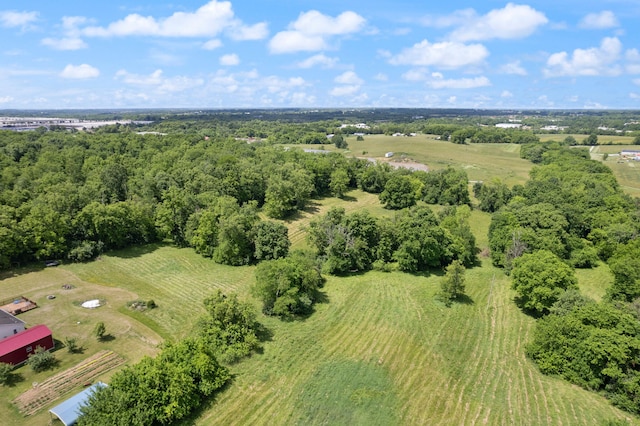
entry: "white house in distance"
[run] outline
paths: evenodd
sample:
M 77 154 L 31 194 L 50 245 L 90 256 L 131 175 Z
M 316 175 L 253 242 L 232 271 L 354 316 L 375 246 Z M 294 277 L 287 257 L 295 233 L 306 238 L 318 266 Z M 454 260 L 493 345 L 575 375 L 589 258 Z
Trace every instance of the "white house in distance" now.
M 520 123 L 499 123 L 494 125 L 496 126 L 494 127 L 505 129 L 518 129 L 523 127 L 524 126 Z
M 25 330 L 25 323 L 21 320 L 10 314 L 1 309 L 0 310 L 0 340 L 1 340 L 19 333 Z

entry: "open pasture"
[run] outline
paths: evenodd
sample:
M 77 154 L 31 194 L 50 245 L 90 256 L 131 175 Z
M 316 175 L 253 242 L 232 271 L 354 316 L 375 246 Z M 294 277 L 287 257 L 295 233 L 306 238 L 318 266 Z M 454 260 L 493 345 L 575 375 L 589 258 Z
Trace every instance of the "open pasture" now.
M 638 419 L 611 406 L 604 398 L 558 379 L 541 375 L 523 353 L 532 331 L 533 321 L 515 306 L 508 278 L 483 257 L 480 265 L 467 271 L 467 299 L 448 308 L 437 300 L 441 271 L 423 275 L 371 272 L 344 277 L 329 277 L 322 291 L 325 299 L 308 318 L 287 322 L 259 314 L 259 320 L 270 330 L 270 336 L 263 344 L 263 351 L 231 367 L 233 378 L 226 390 L 185 424 L 217 425 L 242 424 L 271 425 L 277 424 L 432 425 L 467 424 L 515 425 L 597 425 L 615 419 L 638 425 Z M 3 393 L 0 415 L 15 425 L 42 424 L 47 420 L 46 410 L 26 419 L 8 402 L 30 387 L 32 381 L 41 381 L 103 349 L 111 349 L 133 362 L 145 354 L 152 354 L 162 337 L 175 340 L 189 333 L 202 309 L 201 300 L 217 288 L 234 293 L 258 306 L 248 291 L 254 280 L 252 267 L 230 267 L 215 264 L 190 250 L 164 245 L 152 245 L 110 253 L 93 262 L 6 274 L 0 282 L 1 296 L 15 293 L 16 288 L 42 306 L 22 316 L 30 325 L 42 322 L 49 324 L 57 339 L 77 335 L 85 348 L 84 354 L 67 354 L 64 349 L 55 353 L 62 363 L 57 370 L 33 375 L 26 366 L 17 371 L 24 379 Z M 332 206 L 344 206 L 349 212 L 370 207 L 375 215 L 387 214 L 370 195 L 353 190 L 344 201 L 331 198 L 315 201 L 308 211 L 288 222 L 295 240 L 294 246 L 303 245 L 303 230 L 313 214 L 323 212 Z M 490 216 L 474 210 L 471 222 L 480 248 L 485 248 Z M 584 273 L 579 282 L 590 295 L 598 296 L 603 290 L 601 280 Z M 114 339 L 97 343 L 90 333 L 97 320 L 103 320 Z M 154 299 L 159 308 L 140 313 L 127 310 L 127 301 Z M 94 298 L 108 302 L 96 310 L 83 310 L 76 302 Z M 597 269 L 598 277 L 606 276 L 606 269 Z M 45 299 L 49 293 L 57 294 L 54 300 Z M 71 284 L 71 290 L 62 290 L 63 284 Z
M 628 145 L 632 144 L 634 137 L 630 136 L 620 135 L 598 135 L 598 145 Z M 590 135 L 584 134 L 538 134 L 539 139 L 543 142 L 550 141 L 563 141 L 566 137 L 571 136 L 580 144 L 584 140 Z
M 353 137 L 346 138 L 352 155 L 362 157 L 373 157 L 377 159 L 384 159 L 385 152 L 394 152 L 394 156 L 389 160 L 398 161 L 404 156 L 413 160 L 427 165 L 432 169 L 441 169 L 449 166 L 460 167 L 465 170 L 472 181 L 485 181 L 497 176 L 510 185 L 524 183 L 527 179 L 531 163 L 519 157 L 519 146 L 511 144 L 471 144 L 461 145 L 439 140 L 434 135 L 419 135 L 411 137 L 376 135 L 366 135 L 363 141 L 358 141 Z

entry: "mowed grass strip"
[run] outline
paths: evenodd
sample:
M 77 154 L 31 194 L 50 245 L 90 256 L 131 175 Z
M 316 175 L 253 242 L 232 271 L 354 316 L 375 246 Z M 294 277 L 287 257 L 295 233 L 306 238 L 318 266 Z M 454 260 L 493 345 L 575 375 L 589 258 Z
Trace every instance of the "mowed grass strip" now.
M 201 314 L 204 313 L 203 300 L 218 289 L 228 293 L 236 292 L 242 295 L 248 292 L 249 286 L 253 279 L 253 267 L 243 267 L 239 268 L 216 264 L 210 259 L 204 258 L 190 249 L 182 249 L 166 245 L 152 245 L 142 248 L 134 248 L 103 255 L 99 260 L 90 263 L 69 265 L 68 268 L 84 280 L 102 285 L 125 288 L 136 293 L 139 299 L 146 300 L 153 299 L 159 307 L 146 311 L 143 315 L 150 320 L 147 325 L 157 329 L 160 334 L 180 338 L 191 332 Z

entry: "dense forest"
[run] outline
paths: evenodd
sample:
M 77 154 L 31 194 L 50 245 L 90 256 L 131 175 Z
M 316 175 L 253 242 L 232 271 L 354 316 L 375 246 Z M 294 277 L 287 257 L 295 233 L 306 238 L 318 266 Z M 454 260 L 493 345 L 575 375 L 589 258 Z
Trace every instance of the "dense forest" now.
M 588 389 L 601 392 L 619 407 L 640 415 L 640 222 L 638 201 L 624 194 L 608 166 L 590 159 L 588 150 L 574 146 L 579 142 L 560 136 L 556 142 L 541 143 L 534 131 L 478 126 L 499 121 L 487 113 L 460 117 L 425 116 L 419 111 L 403 111 L 403 119 L 392 121 L 393 110 L 365 133 L 430 133 L 455 143 L 519 143 L 521 156 L 535 164 L 525 185 L 509 186 L 497 179 L 473 185 L 473 199 L 465 170 L 449 167 L 424 173 L 343 155 L 346 137 L 363 129 L 354 125 L 363 113 L 346 114 L 353 126 L 342 126 L 343 120 L 313 113 L 301 120 L 299 112 L 283 111 L 264 119 L 261 112 L 184 115 L 180 112 L 164 111 L 165 120 L 157 120 L 155 113 L 135 117 L 156 121 L 137 134 L 135 126 L 106 126 L 91 133 L 44 128 L 31 132 L 0 131 L 0 269 L 8 269 L 39 260 L 89 261 L 105 251 L 160 241 L 190 248 L 217 263 L 236 266 L 256 265 L 256 284 L 251 293 L 262 302 L 263 313 L 289 319 L 310 314 L 323 284 L 323 274 L 346 275 L 374 269 L 419 274 L 446 269 L 448 278 L 475 266 L 479 254 L 468 218 L 473 207 L 492 214 L 489 241 L 491 262 L 510 276 L 518 305 L 538 322 L 527 352 L 543 373 L 557 375 Z M 114 408 L 114 400 L 156 404 L 148 377 L 163 376 L 169 411 L 155 407 L 149 418 L 164 424 L 185 416 L 228 381 L 228 371 L 217 362 L 232 363 L 258 348 L 256 315 L 230 295 L 218 294 L 205 302 L 210 316 L 202 319 L 202 333 L 163 348 L 160 355 L 118 373 L 108 391 L 100 392 L 85 413 L 84 424 L 105 424 L 135 417 L 134 412 Z M 314 197 L 342 197 L 354 187 L 376 195 L 390 214 L 382 219 L 363 211 L 348 214 L 338 207 L 314 218 L 307 231 L 308 251 L 291 250 L 285 220 L 305 209 Z M 615 279 L 604 301 L 596 302 L 579 293 L 574 268 L 591 268 L 602 262 L 607 263 Z M 602 116 L 585 115 L 573 120 L 568 129 L 594 133 L 603 123 Z M 280 144 L 335 144 L 338 151 L 307 152 Z M 622 113 L 606 117 L 608 121 L 632 122 Z M 126 417 L 105 419 L 104 415 L 117 411 Z M 178 389 L 185 394 L 177 400 L 167 397 Z M 168 364 L 170 375 L 159 372 Z

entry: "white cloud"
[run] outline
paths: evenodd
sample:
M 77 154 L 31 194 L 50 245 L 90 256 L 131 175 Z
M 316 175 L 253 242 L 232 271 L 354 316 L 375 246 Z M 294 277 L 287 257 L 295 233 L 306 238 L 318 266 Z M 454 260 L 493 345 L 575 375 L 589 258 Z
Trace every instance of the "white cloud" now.
M 215 36 L 226 30 L 230 32 L 231 37 L 240 40 L 262 38 L 266 37 L 266 24 L 261 23 L 250 26 L 246 26 L 236 19 L 230 1 L 223 1 L 212 0 L 193 12 L 177 12 L 166 18 L 157 18 L 150 16 L 144 16 L 137 14 L 131 14 L 120 20 L 111 23 L 106 27 L 93 26 L 84 28 L 82 32 L 87 36 L 98 37 L 125 36 L 150 36 L 173 37 L 208 37 Z
M 239 64 L 240 62 L 239 56 L 236 54 L 228 54 L 221 56 L 219 61 L 221 65 L 226 66 L 235 66 Z
M 222 46 L 222 42 L 218 39 L 213 39 L 203 43 L 202 48 L 205 50 L 214 50 Z
M 56 50 L 70 50 L 68 51 L 84 49 L 88 47 L 86 43 L 82 39 L 78 38 L 64 38 L 58 39 L 50 38 L 46 38 L 41 40 L 41 44 Z
M 312 95 L 308 95 L 307 93 L 303 92 L 296 92 L 291 95 L 291 103 L 294 105 L 305 106 L 312 105 L 316 103 L 316 97 Z
M 520 61 L 513 61 L 515 62 L 508 63 L 499 68 L 501 73 L 508 74 L 525 76 L 528 74 L 526 70 L 521 66 Z
M 481 44 L 476 44 L 466 45 L 461 43 L 448 41 L 437 43 L 431 43 L 425 40 L 409 48 L 405 48 L 400 54 L 391 57 L 389 62 L 394 65 L 434 66 L 445 68 L 457 68 L 465 66 L 478 64 L 484 60 L 489 54 L 488 50 Z
M 449 15 L 439 16 L 428 15 L 419 19 L 419 21 L 422 25 L 430 27 L 443 28 L 455 26 L 461 26 L 477 18 L 475 10 L 470 8 L 456 11 Z
M 402 77 L 404 80 L 411 81 L 423 81 L 425 80 L 429 77 L 428 70 L 423 68 L 421 69 L 414 69 L 410 70 L 403 74 L 402 73 Z
M 385 82 L 389 80 L 389 77 L 385 74 L 383 73 L 379 73 L 374 76 L 374 79 L 378 81 Z
M 473 78 L 450 79 L 446 79 L 439 73 L 435 73 L 431 76 L 436 78 L 426 83 L 428 86 L 435 89 L 468 89 L 489 86 L 492 85 L 488 78 L 481 76 Z
M 200 86 L 204 84 L 203 78 L 195 78 L 183 76 L 165 77 L 162 70 L 158 69 L 149 75 L 142 75 L 130 73 L 125 70 L 120 70 L 116 73 L 115 78 L 129 85 L 153 88 L 160 93 L 169 93 L 180 92 Z
M 514 96 L 513 93 L 507 90 L 504 90 L 501 94 L 500 96 L 503 98 L 512 98 Z
M 339 97 L 352 95 L 356 93 L 360 88 L 360 86 L 358 85 L 347 85 L 345 86 L 339 86 L 332 89 L 329 94 L 334 97 Z
M 291 25 L 291 29 L 307 34 L 324 35 L 342 35 L 356 32 L 362 29 L 366 21 L 363 17 L 352 11 L 346 11 L 334 18 L 323 14 L 317 11 L 313 10 L 308 12 L 300 14 L 299 18 Z
M 148 76 L 128 73 L 127 71 L 123 70 L 119 70 L 116 74 L 116 79 L 120 79 L 124 82 L 128 84 L 135 85 L 157 85 L 161 84 L 163 71 L 159 69 L 148 75 Z
M 352 95 L 359 91 L 360 87 L 364 82 L 355 72 L 351 71 L 346 71 L 335 78 L 334 81 L 335 82 L 342 85 L 335 87 L 330 91 L 330 95 L 335 97 L 346 96 Z
M 640 86 L 640 79 L 635 79 L 631 81 L 633 82 L 633 83 Z
M 458 29 L 454 30 L 450 36 L 453 40 L 462 41 L 500 39 L 514 39 L 526 37 L 534 33 L 539 26 L 546 24 L 548 20 L 544 14 L 534 9 L 527 5 L 517 5 L 509 2 L 503 9 L 495 9 L 482 16 L 470 16 L 462 23 Z
M 13 97 L 9 96 L 3 96 L 5 97 L 0 97 L 0 103 L 8 103 L 13 101 L 14 99 Z
M 38 20 L 39 12 L 28 12 L 6 11 L 0 11 L 0 25 L 10 28 L 21 27 L 22 30 L 26 30 L 30 28 L 32 23 Z
M 636 49 L 630 49 L 625 52 L 625 58 L 628 62 L 627 61 L 626 69 L 627 73 L 632 74 L 640 74 L 640 52 Z
M 550 107 L 554 106 L 554 102 L 553 101 L 549 99 L 547 95 L 542 95 L 537 98 L 538 103 L 537 105 L 548 107 Z
M 251 26 L 239 25 L 241 26 L 232 26 L 228 31 L 230 39 L 231 38 L 238 41 L 253 40 L 261 40 L 267 37 L 269 32 L 268 29 L 268 25 L 265 23 L 259 23 Z
M 356 73 L 352 71 L 347 71 L 337 77 L 333 80 L 337 83 L 342 84 L 361 85 L 365 82 L 359 77 L 358 77 Z
M 100 74 L 99 70 L 96 68 L 87 64 L 76 65 L 78 66 L 68 64 L 60 74 L 61 77 L 71 79 L 85 79 L 98 77 Z
M 317 11 L 313 10 L 305 13 L 301 13 L 297 20 L 291 23 L 286 31 L 279 32 L 269 41 L 269 48 L 271 52 L 276 54 L 287 53 L 302 51 L 315 51 L 328 49 L 329 44 L 329 39 L 334 36 L 345 35 L 355 33 L 363 29 L 366 21 L 362 16 L 350 11 L 344 12 L 334 18 L 323 14 Z
M 575 49 L 571 56 L 566 52 L 553 53 L 547 60 L 547 66 L 544 70 L 544 74 L 548 77 L 561 76 L 599 76 L 604 75 L 613 76 L 621 74 L 621 68 L 615 62 L 620 58 L 622 47 L 621 41 L 614 37 L 603 38 L 600 46 L 587 49 Z
M 328 57 L 323 54 L 317 54 L 297 63 L 297 67 L 305 69 L 312 68 L 316 66 L 319 66 L 323 68 L 332 68 L 339 62 L 339 58 L 332 58 Z
M 640 94 L 634 92 L 630 92 L 629 95 L 630 98 L 633 99 L 640 99 Z
M 612 11 L 607 10 L 597 13 L 591 13 L 587 15 L 580 21 L 579 26 L 580 28 L 589 29 L 606 29 L 618 27 L 619 23 L 616 17 Z
M 276 34 L 269 42 L 269 48 L 271 52 L 277 54 L 304 51 L 317 51 L 327 49 L 328 45 L 323 37 L 315 35 L 314 36 L 308 35 L 295 31 L 284 31 Z

